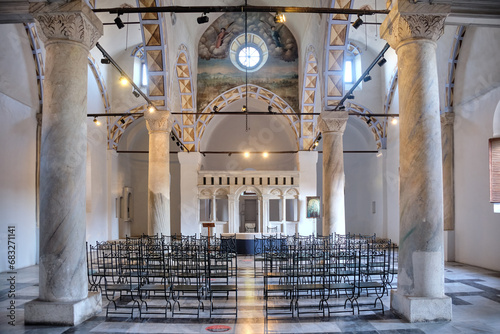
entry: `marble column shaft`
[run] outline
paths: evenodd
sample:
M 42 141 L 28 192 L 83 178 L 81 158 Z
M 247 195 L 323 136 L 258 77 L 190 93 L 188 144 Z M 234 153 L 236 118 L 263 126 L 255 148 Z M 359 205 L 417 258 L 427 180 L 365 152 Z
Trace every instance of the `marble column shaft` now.
M 88 52 L 102 34 L 102 24 L 84 3 L 78 2 L 68 3 L 59 8 L 59 4 L 45 6 L 41 3 L 35 15 L 38 30 L 45 44 L 46 55 L 45 70 L 40 175 L 40 231 L 39 300 L 46 302 L 74 302 L 82 300 L 88 296 L 86 264 L 86 176 L 87 130 L 86 124 L 87 102 Z
M 441 115 L 441 131 L 442 145 L 443 167 L 443 199 L 444 221 L 444 230 L 454 230 L 455 214 L 455 209 L 454 202 L 455 198 L 454 193 L 454 112 L 447 112 Z
M 170 235 L 170 167 L 169 151 L 170 135 L 173 119 L 168 111 L 157 110 L 153 112 L 146 111 L 145 114 L 146 123 L 149 134 L 149 154 L 148 177 L 148 231 L 149 235 L 158 234 Z
M 323 197 L 322 201 L 323 205 L 323 235 L 328 235 L 334 233 L 341 234 L 345 234 L 346 230 L 345 223 L 345 194 L 344 196 L 345 180 L 343 154 L 343 136 L 348 118 L 348 112 L 339 112 L 323 111 L 318 120 L 319 128 L 322 134 L 323 142 Z

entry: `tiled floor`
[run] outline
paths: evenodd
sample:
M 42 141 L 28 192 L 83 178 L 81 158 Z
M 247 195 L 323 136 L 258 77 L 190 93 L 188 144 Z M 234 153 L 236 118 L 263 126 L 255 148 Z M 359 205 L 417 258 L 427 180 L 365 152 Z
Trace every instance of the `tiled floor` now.
M 38 297 L 38 266 L 18 270 L 16 277 L 15 299 L 9 298 L 9 275 L 5 273 L 0 274 L 0 333 L 178 333 L 210 333 L 209 328 L 220 331 L 227 329 L 226 333 L 389 333 L 500 333 L 500 273 L 457 263 L 446 263 L 445 284 L 446 294 L 453 298 L 453 318 L 452 322 L 408 323 L 394 315 L 389 308 L 389 297 L 384 297 L 385 315 L 378 312 L 364 312 L 360 315 L 338 314 L 324 319 L 318 315 L 291 318 L 287 316 L 265 320 L 264 303 L 262 296 L 262 278 L 253 278 L 253 263 L 251 257 L 239 257 L 238 317 L 236 321 L 229 317 L 216 317 L 209 320 L 208 311 L 202 312 L 200 319 L 189 317 L 178 317 L 165 319 L 158 316 L 152 316 L 141 320 L 121 317 L 105 318 L 105 310 L 100 314 L 75 327 L 24 326 L 24 302 Z M 16 301 L 15 326 L 8 325 L 10 300 Z M 227 302 L 218 300 L 218 304 L 235 302 L 231 299 Z M 107 301 L 103 298 L 103 305 L 107 306 Z

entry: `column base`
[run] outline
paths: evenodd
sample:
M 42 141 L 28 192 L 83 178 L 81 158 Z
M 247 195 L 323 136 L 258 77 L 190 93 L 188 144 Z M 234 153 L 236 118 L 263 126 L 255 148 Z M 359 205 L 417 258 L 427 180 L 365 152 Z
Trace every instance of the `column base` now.
M 446 296 L 440 298 L 424 297 L 414 297 L 402 295 L 393 290 L 391 293 L 391 309 L 396 313 L 402 316 L 410 322 L 443 321 L 452 321 L 452 301 L 450 297 Z
M 48 302 L 35 299 L 25 304 L 25 325 L 31 325 L 38 324 L 42 325 L 73 326 L 77 325 L 102 311 L 102 300 L 100 292 L 89 292 L 87 298 L 76 302 Z

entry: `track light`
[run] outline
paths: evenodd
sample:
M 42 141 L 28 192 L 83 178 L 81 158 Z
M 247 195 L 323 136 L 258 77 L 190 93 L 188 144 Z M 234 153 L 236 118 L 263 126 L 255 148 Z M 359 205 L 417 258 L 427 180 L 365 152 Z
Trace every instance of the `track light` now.
M 274 21 L 276 24 L 281 23 L 282 23 L 286 22 L 286 18 L 284 14 L 282 13 L 276 13 L 275 18 L 274 16 Z
M 395 118 L 393 118 L 391 122 L 394 126 L 395 125 L 398 123 L 398 120 Z
M 247 151 L 248 152 L 244 152 L 244 156 L 245 158 L 249 158 L 250 157 L 250 153 Z
M 382 67 L 387 61 L 385 58 L 386 57 L 382 57 L 378 62 L 378 64 L 377 62 L 378 66 Z
M 317 147 L 319 144 L 319 142 L 317 141 L 314 142 L 314 147 Z
M 273 109 L 271 105 L 268 106 L 268 111 L 269 113 L 273 113 Z
M 371 77 L 370 75 L 367 75 L 363 80 L 365 82 L 367 82 L 373 79 Z
M 343 105 L 339 106 L 337 109 L 340 111 L 345 110 L 345 106 Z
M 318 143 L 321 139 L 322 138 L 320 134 L 317 138 Z
M 199 17 L 197 19 L 198 24 L 202 24 L 210 22 L 209 21 L 209 17 L 205 15 L 207 14 L 205 13 L 204 13 Z
M 148 111 L 151 113 L 154 113 L 156 109 L 155 108 L 153 105 L 151 105 L 148 107 Z
M 354 22 L 352 24 L 353 28 L 357 29 L 362 25 L 364 21 L 362 20 L 360 16 L 358 16 L 358 19 Z
M 218 112 L 218 110 L 219 110 L 217 105 L 214 105 L 213 108 L 213 112 Z
M 172 133 L 171 138 L 174 142 L 175 141 L 175 137 Z
M 135 97 L 137 98 L 141 95 L 140 94 L 138 91 L 134 90 L 132 91 L 134 92 L 132 92 Z
M 176 144 L 178 146 L 180 146 L 180 142 L 177 141 Z
M 98 117 L 94 117 L 93 123 L 94 122 L 98 127 L 101 123 L 100 122 L 97 118 Z
M 367 118 L 366 122 L 369 126 L 372 122 L 371 118 Z
M 354 99 L 354 95 L 353 94 L 349 94 L 347 97 L 347 99 Z
M 246 105 L 243 105 L 241 110 L 243 111 L 241 112 L 246 112 L 247 110 L 247 109 Z
M 127 78 L 125 76 L 121 76 L 119 80 L 120 84 L 123 86 L 127 85 L 129 82 Z
M 122 124 L 125 124 L 126 120 L 125 122 L 125 119 L 121 118 L 120 121 Z
M 262 154 L 264 158 L 267 158 L 269 156 L 268 152 L 263 152 L 263 154 Z
M 119 16 L 122 14 L 118 14 L 118 15 L 114 20 L 115 24 L 117 25 L 118 29 L 120 29 L 124 28 L 125 25 L 124 24 L 120 18 Z
M 110 60 L 106 57 L 105 57 L 101 59 L 101 64 L 110 64 Z

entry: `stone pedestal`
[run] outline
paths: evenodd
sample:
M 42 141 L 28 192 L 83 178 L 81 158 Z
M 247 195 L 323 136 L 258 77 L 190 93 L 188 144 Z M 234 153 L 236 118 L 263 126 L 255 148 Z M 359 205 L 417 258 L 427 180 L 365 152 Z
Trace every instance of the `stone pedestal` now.
M 451 320 L 451 300 L 444 295 L 444 266 L 443 195 L 443 183 L 441 133 L 439 106 L 439 95 L 436 56 L 436 41 L 442 33 L 444 25 L 445 15 L 430 14 L 445 8 L 441 6 L 413 5 L 399 0 L 395 5 L 381 27 L 381 35 L 395 49 L 398 56 L 400 113 L 400 227 L 398 283 L 397 291 L 392 294 L 391 306 L 395 311 L 411 321 Z M 398 7 L 398 3 L 405 8 Z
M 153 112 L 146 111 L 144 115 L 149 135 L 148 187 L 148 234 L 151 235 L 157 234 L 170 235 L 170 159 L 169 155 L 170 131 L 172 126 L 173 120 L 169 112 L 164 110 L 156 110 Z
M 322 134 L 323 142 L 323 196 L 322 200 L 323 206 L 323 236 L 335 233 L 342 234 L 346 234 L 345 219 L 345 198 L 344 194 L 345 182 L 343 155 L 343 136 L 348 118 L 348 112 L 339 112 L 323 111 L 318 120 L 319 128 Z
M 69 3 L 35 4 L 32 9 L 40 35 L 44 41 L 46 53 L 40 173 L 40 233 L 39 298 L 26 304 L 25 320 L 26 324 L 41 324 L 74 325 L 101 311 L 100 295 L 88 294 L 85 239 L 86 235 L 86 171 L 87 137 L 86 119 L 87 109 L 87 55 L 102 34 L 102 24 L 83 0 Z

